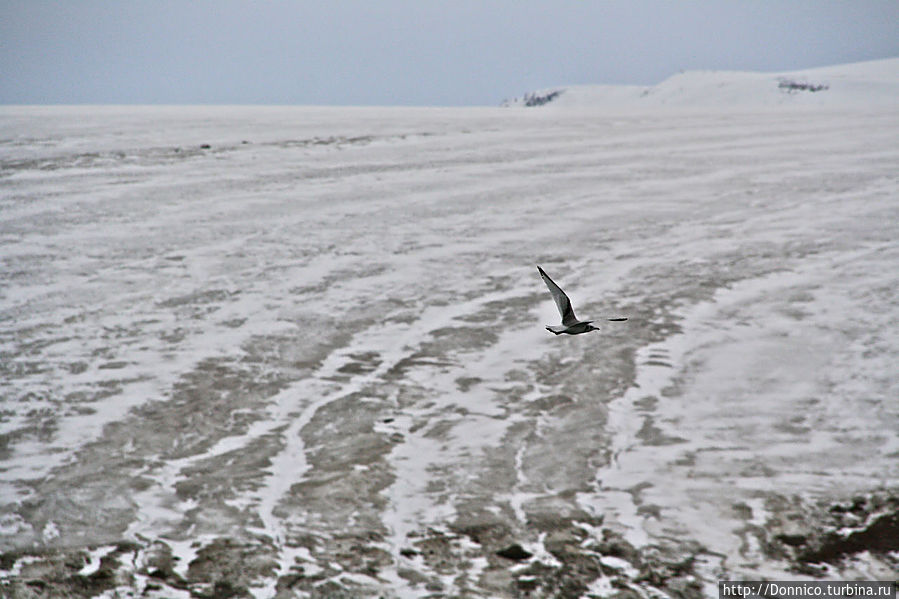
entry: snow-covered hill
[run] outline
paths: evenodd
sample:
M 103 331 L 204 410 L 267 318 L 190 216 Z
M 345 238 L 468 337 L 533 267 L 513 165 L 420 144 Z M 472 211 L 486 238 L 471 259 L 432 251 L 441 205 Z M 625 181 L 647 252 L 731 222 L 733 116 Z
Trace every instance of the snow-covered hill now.
M 677 74 L 654 86 L 614 85 L 576 85 L 539 90 L 503 103 L 507 106 L 540 106 L 544 105 L 585 107 L 590 106 L 633 107 L 671 106 L 676 107 L 751 107 L 788 105 L 838 107 L 899 107 L 899 58 L 879 60 L 796 71 L 775 73 L 728 71 L 688 71 Z

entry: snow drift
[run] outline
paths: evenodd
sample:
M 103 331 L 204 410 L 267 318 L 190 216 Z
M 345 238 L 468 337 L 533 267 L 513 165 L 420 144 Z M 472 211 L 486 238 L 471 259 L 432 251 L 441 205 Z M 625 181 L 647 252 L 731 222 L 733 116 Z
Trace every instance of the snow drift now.
M 576 85 L 542 89 L 505 102 L 504 106 L 541 106 L 546 104 L 569 107 L 639 107 L 666 106 L 682 108 L 792 106 L 851 107 L 897 107 L 899 96 L 899 58 L 886 59 L 796 71 L 773 73 L 729 71 L 688 71 L 677 74 L 654 86 L 614 85 Z

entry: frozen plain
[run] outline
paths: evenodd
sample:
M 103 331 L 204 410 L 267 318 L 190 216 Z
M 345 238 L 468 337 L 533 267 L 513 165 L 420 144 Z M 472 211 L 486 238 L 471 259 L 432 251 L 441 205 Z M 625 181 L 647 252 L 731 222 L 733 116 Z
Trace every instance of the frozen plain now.
M 0 470 L 0 589 L 15 596 L 136 596 L 375 597 L 711 596 L 718 578 L 891 578 L 898 560 L 895 546 L 855 547 L 818 559 L 796 557 L 824 537 L 827 514 L 844 513 L 842 537 L 894 520 L 899 479 L 899 224 L 899 112 L 895 106 L 797 106 L 787 105 L 690 110 L 681 106 L 436 109 L 208 107 L 6 107 L 0 110 L 0 291 L 2 399 Z M 570 293 L 580 316 L 630 316 L 589 335 L 556 338 L 542 328 L 559 318 L 534 265 L 540 264 Z M 496 554 L 517 544 L 526 552 L 514 560 Z

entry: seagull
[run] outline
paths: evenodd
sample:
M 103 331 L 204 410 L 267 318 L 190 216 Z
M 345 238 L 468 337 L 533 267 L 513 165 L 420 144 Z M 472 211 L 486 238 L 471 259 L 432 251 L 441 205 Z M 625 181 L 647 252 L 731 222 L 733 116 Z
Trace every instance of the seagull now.
M 556 335 L 563 334 L 575 335 L 600 330 L 598 327 L 591 326 L 593 321 L 581 321 L 576 317 L 570 301 L 568 297 L 565 293 L 545 272 L 538 264 L 537 268 L 543 280 L 547 286 L 557 306 L 562 317 L 562 325 L 558 326 L 546 325 L 546 329 Z M 608 318 L 607 321 L 624 321 L 629 320 L 625 317 Z

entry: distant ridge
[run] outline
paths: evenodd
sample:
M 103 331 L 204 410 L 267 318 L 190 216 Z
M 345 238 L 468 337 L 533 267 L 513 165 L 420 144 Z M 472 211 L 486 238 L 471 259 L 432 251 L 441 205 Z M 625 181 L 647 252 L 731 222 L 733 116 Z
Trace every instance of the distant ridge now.
M 579 85 L 548 88 L 531 92 L 504 102 L 502 106 L 517 107 L 557 106 L 562 107 L 644 107 L 666 106 L 686 108 L 693 107 L 741 107 L 789 105 L 856 108 L 875 107 L 899 107 L 899 57 L 879 60 L 793 71 L 771 73 L 732 71 L 687 71 L 674 75 L 654 86 L 612 85 Z

